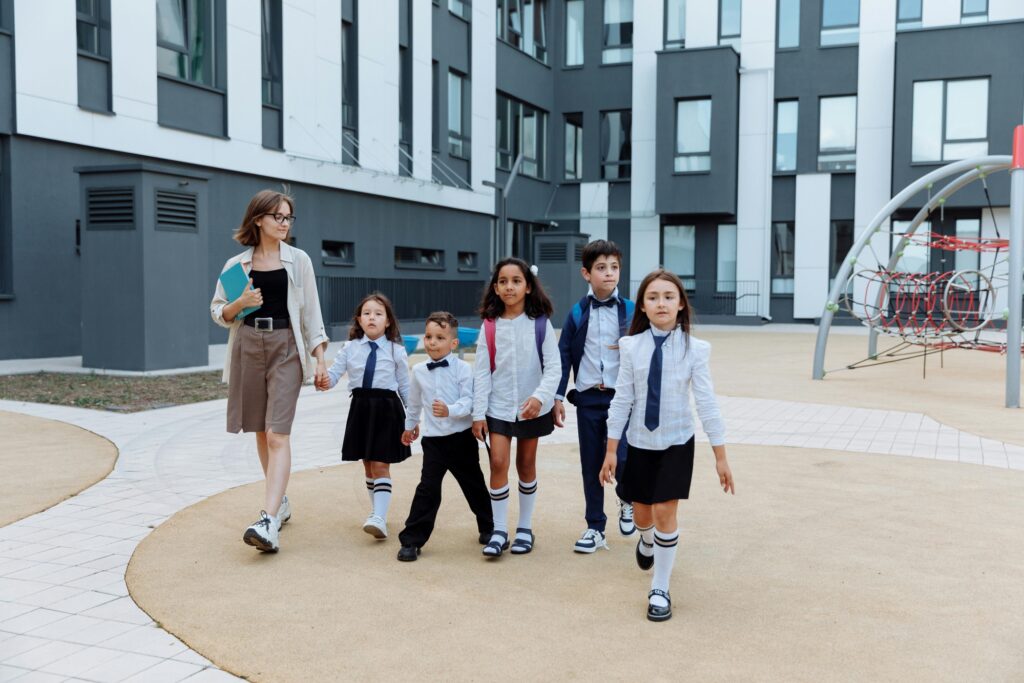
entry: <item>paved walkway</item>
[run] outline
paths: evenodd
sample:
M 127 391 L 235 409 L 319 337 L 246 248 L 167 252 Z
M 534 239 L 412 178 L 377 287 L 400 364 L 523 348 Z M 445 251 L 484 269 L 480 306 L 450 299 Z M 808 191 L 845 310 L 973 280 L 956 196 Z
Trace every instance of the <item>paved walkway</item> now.
M 66 502 L 0 529 L 0 681 L 88 680 L 93 681 L 201 681 L 236 680 L 157 626 L 129 597 L 124 575 L 129 559 L 140 540 L 177 511 L 224 490 L 262 478 L 252 437 L 224 433 L 225 400 L 126 415 L 63 407 L 0 401 L 0 409 L 65 421 L 109 438 L 121 451 L 115 469 L 106 479 Z M 922 414 L 770 400 L 722 397 L 730 443 L 783 445 L 929 458 L 1024 470 L 1024 447 L 986 439 L 941 425 Z M 341 389 L 319 395 L 307 386 L 300 397 L 293 441 L 295 470 L 337 464 L 348 397 Z M 544 440 L 549 443 L 575 443 L 575 423 Z M 239 535 L 248 520 L 239 518 Z

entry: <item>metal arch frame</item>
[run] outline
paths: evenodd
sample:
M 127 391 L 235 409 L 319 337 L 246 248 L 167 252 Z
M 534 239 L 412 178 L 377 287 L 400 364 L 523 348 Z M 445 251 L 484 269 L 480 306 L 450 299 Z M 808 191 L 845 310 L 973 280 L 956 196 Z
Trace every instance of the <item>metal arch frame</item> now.
M 836 307 L 835 303 L 845 289 L 855 261 L 883 223 L 910 198 L 942 179 L 959 174 L 962 176 L 951 183 L 928 204 L 937 203 L 940 195 L 947 197 L 979 177 L 982 172 L 1010 167 L 1014 160 L 1009 155 L 988 155 L 954 162 L 928 173 L 909 185 L 889 201 L 875 216 L 847 254 L 836 275 L 820 320 L 813 363 L 812 378 L 818 380 L 824 379 L 824 361 L 828 338 Z M 1024 169 L 1015 167 L 1011 172 L 1011 223 L 1016 222 L 1014 217 L 1019 216 L 1024 221 L 1024 173 L 1013 172 Z M 1012 274 L 1015 262 L 1022 261 L 1020 254 L 1024 247 L 1020 238 L 1014 239 L 1022 231 L 1016 226 L 1011 227 L 1011 252 L 1017 251 L 1016 261 L 1012 252 L 1010 266 Z M 916 225 L 912 224 L 909 234 L 920 224 L 931 209 L 926 206 L 915 217 Z M 1008 344 L 1015 336 L 1018 346 L 1020 342 L 1020 329 L 1014 332 L 1012 323 L 1008 328 Z M 1018 352 L 1016 388 L 1018 397 L 1013 407 L 1019 404 L 1019 356 Z M 1010 372 L 1007 374 L 1007 405 L 1011 403 L 1010 390 Z M 1018 127 L 1016 134 L 1024 141 L 1024 127 Z M 1011 303 L 1014 292 L 1015 278 L 1011 277 Z M 1015 321 L 1020 322 L 1019 305 Z M 1015 319 L 1011 307 L 1011 322 Z M 1021 191 L 1015 191 L 1019 184 Z

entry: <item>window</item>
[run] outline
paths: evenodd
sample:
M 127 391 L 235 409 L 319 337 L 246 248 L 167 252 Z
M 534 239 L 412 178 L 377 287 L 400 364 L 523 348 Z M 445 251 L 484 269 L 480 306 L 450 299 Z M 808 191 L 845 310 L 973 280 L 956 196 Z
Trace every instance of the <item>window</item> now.
M 922 0 L 898 0 L 897 17 L 897 30 L 921 28 L 923 26 L 922 19 Z
M 978 23 L 987 21 L 988 17 L 988 0 L 961 0 L 961 23 Z
M 739 50 L 741 39 L 741 0 L 719 0 L 719 45 L 731 45 Z
M 322 261 L 324 265 L 345 265 L 349 266 L 355 264 L 354 249 L 354 242 L 328 241 L 322 241 Z
M 916 230 L 913 236 L 907 241 L 897 259 L 895 269 L 898 272 L 918 274 L 926 274 L 931 270 L 930 265 L 931 248 L 925 237 L 931 231 L 930 222 L 923 222 Z M 892 231 L 890 251 L 896 250 L 909 227 L 911 221 L 904 220 L 894 221 L 892 223 Z
M 498 0 L 496 14 L 497 37 L 523 52 L 546 64 L 547 60 L 546 17 L 546 0 Z
M 956 224 L 956 237 L 977 245 L 980 235 L 980 219 L 973 218 L 971 219 L 957 219 Z M 960 271 L 977 271 L 980 267 L 980 252 L 967 249 L 960 249 L 955 252 L 955 270 Z M 963 276 L 959 281 L 963 282 L 965 280 L 977 288 L 979 283 L 979 278 L 977 274 Z
M 157 0 L 157 65 L 159 73 L 210 87 L 216 87 L 214 67 L 216 56 L 214 0 Z
M 853 220 L 838 220 L 831 222 L 830 247 L 830 266 L 829 275 L 830 279 L 835 278 L 842 264 L 854 243 Z
M 628 63 L 632 61 L 633 21 L 633 0 L 604 0 L 604 18 L 602 64 Z
M 469 102 L 468 81 L 463 75 L 453 71 L 449 71 L 448 76 L 448 147 L 450 156 L 467 159 L 469 155 L 469 131 L 467 111 Z
M 663 264 L 665 269 L 676 274 L 683 279 L 684 285 L 687 289 L 693 289 L 695 284 L 695 247 L 696 227 L 692 225 L 681 225 L 679 226 L 664 226 L 662 234 L 663 246 Z
M 464 272 L 466 271 L 475 272 L 479 270 L 479 260 L 477 252 L 460 251 L 457 253 L 458 259 L 458 270 Z
M 342 164 L 358 165 L 359 152 L 358 145 L 358 84 L 359 74 L 358 63 L 357 2 L 343 3 L 343 16 L 341 36 L 342 116 L 343 135 L 342 148 Z
M 432 119 L 432 149 L 435 154 L 440 152 L 440 148 L 439 140 L 440 138 L 440 106 L 439 83 L 439 68 L 437 60 L 432 60 L 432 110 L 433 114 Z
M 582 66 L 584 62 L 584 21 L 585 15 L 584 0 L 568 0 L 565 7 L 566 17 L 566 32 L 565 41 L 566 49 L 565 66 Z
M 281 50 L 282 41 L 281 22 L 281 0 L 262 0 L 261 15 L 262 88 L 262 100 L 264 105 L 281 107 L 283 102 L 282 87 L 282 73 Z
M 928 162 L 949 161 L 987 154 L 989 149 L 987 137 L 988 107 L 988 78 L 943 81 L 920 81 L 914 83 L 913 100 L 912 162 Z
M 565 180 L 582 180 L 583 174 L 582 169 L 583 117 L 581 113 L 565 114 L 564 132 L 565 136 Z
M 467 21 L 471 21 L 471 0 L 448 0 L 448 8 L 451 13 Z
M 720 224 L 718 228 L 717 243 L 716 292 L 736 292 L 737 238 L 737 226 L 733 224 Z
M 842 96 L 840 97 L 824 97 L 819 99 L 819 138 L 818 171 L 836 171 L 845 172 L 854 171 L 856 167 L 856 96 Z
M 676 143 L 674 165 L 674 172 L 705 172 L 710 170 L 711 166 L 710 146 L 711 98 L 690 100 L 681 100 L 676 102 Z
M 664 45 L 665 49 L 681 49 L 685 47 L 685 12 L 686 0 L 665 0 L 665 32 Z
M 775 133 L 775 172 L 795 172 L 797 165 L 798 100 L 789 100 L 776 102 Z
M 396 268 L 409 268 L 439 270 L 444 270 L 444 250 L 395 246 L 394 251 L 394 263 Z
M 110 57 L 109 40 L 109 0 L 77 0 L 77 50 L 96 56 Z
M 412 67 L 412 11 L 411 0 L 400 0 L 399 69 L 399 175 L 408 177 L 412 176 L 413 165 L 412 150 Z
M 629 178 L 631 174 L 631 110 L 601 112 L 601 122 L 602 178 L 612 180 Z
M 792 294 L 794 290 L 795 256 L 795 226 L 793 222 L 775 222 L 772 228 L 772 246 L 771 265 L 772 271 L 771 294 Z
M 510 171 L 517 157 L 522 153 L 523 159 L 519 171 L 524 175 L 540 179 L 545 177 L 547 113 L 499 93 L 497 97 L 496 117 L 497 121 L 497 155 L 496 164 L 498 168 Z
M 777 33 L 777 48 L 782 49 L 799 48 L 800 0 L 778 0 Z
M 860 0 L 822 0 L 822 19 L 820 37 L 820 46 L 854 45 L 858 43 L 859 37 L 859 8 Z

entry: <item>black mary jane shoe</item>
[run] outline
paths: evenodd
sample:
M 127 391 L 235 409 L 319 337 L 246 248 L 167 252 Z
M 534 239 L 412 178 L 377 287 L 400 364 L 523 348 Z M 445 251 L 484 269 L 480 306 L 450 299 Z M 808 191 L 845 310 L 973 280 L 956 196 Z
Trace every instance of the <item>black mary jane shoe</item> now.
M 413 546 L 402 545 L 396 557 L 399 561 L 408 562 L 416 561 L 418 556 L 420 553 L 420 548 Z
M 516 533 L 519 534 L 528 534 L 530 539 L 515 538 L 511 545 L 511 554 L 527 554 L 531 552 L 535 542 L 535 538 L 531 529 L 523 528 L 517 528 Z
M 647 620 L 658 622 L 669 620 L 672 616 L 671 599 L 669 593 L 660 589 L 654 589 L 649 592 L 649 599 L 653 596 L 657 595 L 662 597 L 669 603 L 665 607 L 653 605 L 649 602 L 647 613 Z
M 640 539 L 637 544 L 635 552 L 636 562 L 639 568 L 645 571 L 650 570 L 654 563 L 654 559 L 653 555 L 649 556 L 644 555 L 640 550 L 643 541 Z
M 491 558 L 495 558 L 500 557 L 503 552 L 509 549 L 510 545 L 508 539 L 508 533 L 504 531 L 496 530 L 491 533 L 491 536 L 498 536 L 502 538 L 502 543 L 490 539 L 482 550 L 482 554 L 486 557 Z

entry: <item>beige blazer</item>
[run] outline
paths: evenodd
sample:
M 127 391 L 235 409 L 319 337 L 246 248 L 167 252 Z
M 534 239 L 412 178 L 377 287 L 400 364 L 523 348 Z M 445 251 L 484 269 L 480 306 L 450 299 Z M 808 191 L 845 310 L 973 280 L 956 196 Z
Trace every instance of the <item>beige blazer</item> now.
M 291 326 L 302 365 L 304 380 L 309 380 L 313 373 L 312 351 L 329 341 L 324 328 L 312 262 L 305 252 L 282 242 L 280 246 L 280 259 L 289 279 L 287 306 Z M 222 379 L 225 383 L 229 382 L 230 359 L 238 328 L 242 323 L 242 318 L 238 317 L 233 322 L 226 322 L 223 317 L 223 308 L 229 303 L 222 284 L 218 278 L 210 308 L 212 319 L 219 325 L 229 329 L 226 358 Z M 252 265 L 253 247 L 229 259 L 221 272 L 225 271 L 240 262 L 246 272 L 250 272 Z

